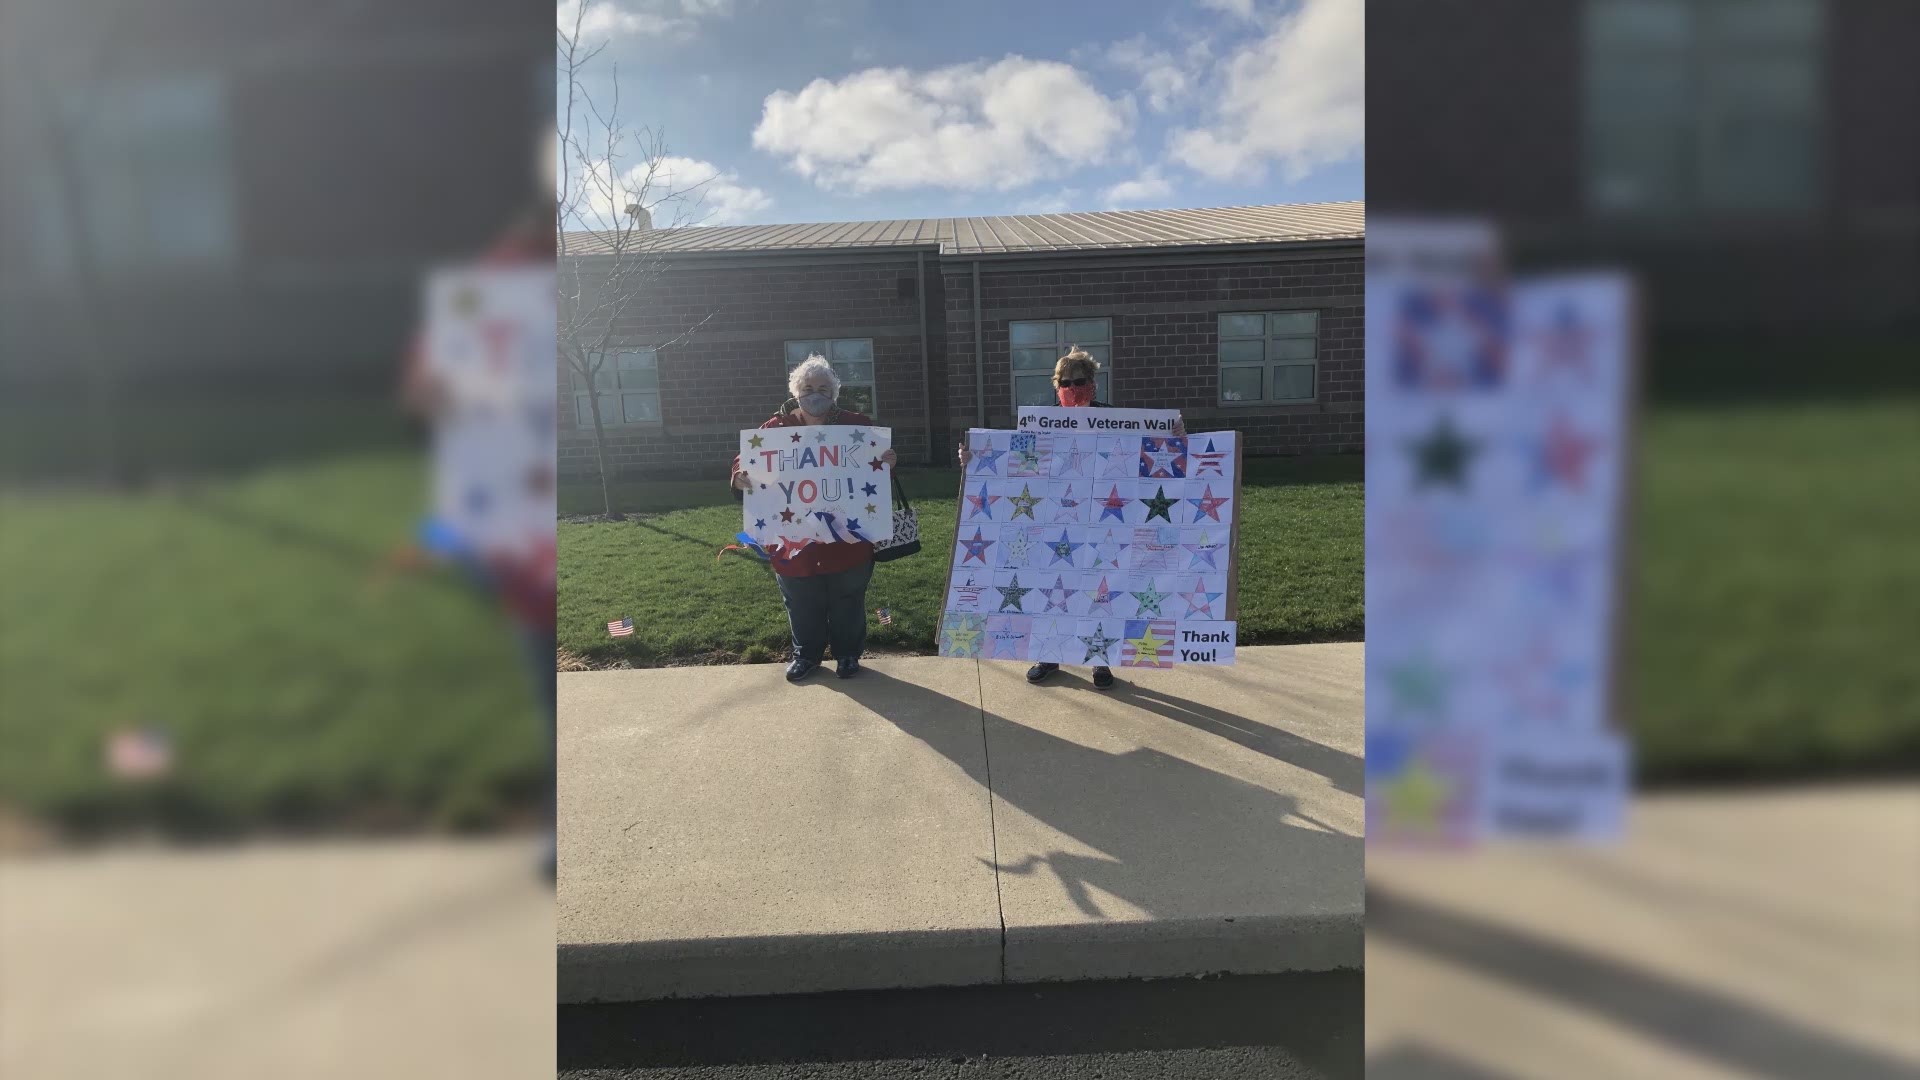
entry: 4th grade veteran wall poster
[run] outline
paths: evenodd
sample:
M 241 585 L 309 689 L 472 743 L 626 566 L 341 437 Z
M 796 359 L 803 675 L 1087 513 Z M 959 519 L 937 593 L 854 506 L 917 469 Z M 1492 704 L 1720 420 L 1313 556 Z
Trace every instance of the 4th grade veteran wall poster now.
M 740 467 L 754 483 L 743 499 L 743 531 L 761 545 L 796 549 L 812 542 L 881 541 L 893 537 L 892 469 L 879 459 L 891 445 L 891 428 L 822 425 L 798 427 L 747 429 L 740 433 Z
M 1236 566 L 1233 554 L 1239 497 L 1235 432 L 1166 436 L 974 429 L 970 433 L 956 539 L 939 641 L 940 656 L 1139 668 L 1167 668 L 1180 664 L 1233 664 L 1236 633 L 1230 603 Z

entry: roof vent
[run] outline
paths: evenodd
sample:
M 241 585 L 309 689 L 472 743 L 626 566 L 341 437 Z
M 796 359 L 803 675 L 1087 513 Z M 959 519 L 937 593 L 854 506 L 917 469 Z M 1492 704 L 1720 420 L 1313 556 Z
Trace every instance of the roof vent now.
M 635 227 L 638 231 L 648 231 L 652 228 L 651 215 L 645 207 L 638 203 L 629 203 L 626 208 L 626 213 L 630 218 L 634 219 Z

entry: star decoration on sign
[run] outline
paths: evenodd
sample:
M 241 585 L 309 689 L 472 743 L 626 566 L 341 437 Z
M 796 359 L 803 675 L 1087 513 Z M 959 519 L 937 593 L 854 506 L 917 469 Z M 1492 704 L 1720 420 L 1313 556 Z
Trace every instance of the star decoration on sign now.
M 1084 475 L 1085 467 L 1088 456 L 1076 443 L 1069 441 L 1065 455 L 1055 455 L 1059 465 L 1056 475 L 1063 476 Z
M 1120 569 L 1122 560 L 1129 544 L 1116 541 L 1112 530 L 1108 530 L 1102 543 L 1095 547 L 1096 565 L 1102 568 Z
M 964 615 L 950 618 L 947 626 L 943 628 L 947 644 L 947 656 L 977 656 L 982 632 L 981 617 L 977 615 Z
M 1205 489 L 1201 498 L 1185 500 L 1196 507 L 1196 516 L 1203 514 L 1218 522 L 1222 520 L 1219 515 L 1219 508 L 1227 504 L 1230 499 L 1223 497 L 1216 497 L 1211 494 L 1210 483 Z
M 871 496 L 877 493 L 877 486 L 871 482 L 867 482 L 862 489 L 865 495 Z
M 1166 497 L 1164 491 L 1164 485 L 1160 485 L 1154 498 L 1136 500 L 1147 504 L 1148 510 L 1145 520 L 1150 521 L 1157 516 L 1171 524 L 1170 509 L 1178 500 Z
M 1097 657 L 1103 664 L 1110 659 L 1109 653 L 1112 646 L 1120 640 L 1108 637 L 1103 627 L 1096 626 L 1095 634 L 1088 636 L 1080 636 L 1080 640 L 1085 644 L 1086 650 L 1082 663 L 1093 663 Z
M 756 530 L 764 530 L 766 527 L 766 523 L 765 519 L 756 519 L 755 526 Z
M 1432 720 L 1442 719 L 1445 710 L 1447 687 L 1445 673 L 1428 661 L 1422 660 L 1395 665 L 1385 672 L 1391 699 L 1389 715 L 1395 718 L 1408 714 L 1421 714 Z
M 802 441 L 802 436 L 798 432 L 791 435 L 791 442 L 798 443 Z
M 1118 495 L 1117 485 L 1111 489 L 1108 497 L 1101 501 L 1102 510 L 1099 520 L 1104 520 L 1109 516 L 1124 523 L 1124 512 L 1128 500 Z
M 1197 579 L 1193 590 L 1178 594 L 1187 604 L 1186 617 L 1198 615 L 1210 620 L 1216 618 L 1212 608 L 1213 602 L 1221 598 L 1223 594 L 1219 592 L 1206 592 L 1204 579 Z
M 1054 563 L 1064 562 L 1071 566 L 1074 551 L 1085 545 L 1071 540 L 1067 531 L 1063 528 L 1060 537 L 1056 540 L 1047 542 L 1047 546 L 1052 554 Z
M 1145 624 L 1143 632 L 1139 637 L 1128 639 L 1127 643 L 1134 648 L 1134 666 L 1157 666 L 1159 648 L 1172 639 L 1159 638 L 1151 620 Z
M 1025 530 L 1013 529 L 1002 535 L 1003 552 L 1006 556 L 1003 565 L 1015 567 L 1027 565 L 1032 555 L 1033 539 Z
M 873 471 L 881 471 L 885 468 L 885 463 L 880 457 L 876 456 L 875 458 L 871 459 L 869 463 Z
M 816 444 L 824 444 L 827 440 L 826 433 L 821 432 L 816 435 Z
M 1139 604 L 1139 613 L 1163 616 L 1161 606 L 1170 594 L 1159 592 L 1154 584 L 1150 582 L 1144 591 L 1133 591 L 1131 594 Z
M 865 432 L 859 429 L 855 429 L 850 434 L 850 440 L 853 445 L 864 445 L 866 436 Z
M 994 586 L 1001 595 L 1000 607 L 996 610 L 1003 611 L 1011 609 L 1016 611 L 1020 610 L 1024 595 L 1033 590 L 1028 587 L 1020 587 L 1015 573 L 1008 586 Z
M 1090 593 L 1090 604 L 1088 614 L 1097 614 L 1104 613 L 1110 615 L 1114 614 L 1111 606 L 1117 595 L 1110 589 L 1107 579 L 1103 576 L 1099 581 L 1097 588 Z
M 1032 496 L 1029 485 L 1023 485 L 1022 494 L 1008 498 L 1013 507 L 1012 518 L 1017 518 L 1023 514 L 1031 520 L 1036 520 L 1033 510 L 1045 497 Z
M 846 526 L 850 532 L 856 532 L 861 528 L 859 520 L 849 517 L 846 521 Z M 829 514 L 829 521 L 831 520 Z
M 871 502 L 865 505 L 865 511 L 871 515 L 873 514 L 877 514 L 877 506 Z
M 1573 491 L 1584 491 L 1587 465 L 1598 447 L 1598 440 L 1583 436 L 1575 431 L 1564 415 L 1556 415 L 1543 440 L 1537 444 L 1536 475 L 1536 488 L 1546 488 L 1556 482 Z
M 1386 796 L 1390 820 L 1396 825 L 1418 831 L 1429 831 L 1437 825 L 1439 813 L 1451 793 L 1451 784 L 1423 761 L 1417 759 L 1387 787 Z
M 791 509 L 787 508 L 782 510 L 780 515 L 783 522 L 789 523 L 793 521 L 795 516 Z
M 751 447 L 757 449 L 763 446 L 764 440 L 762 436 L 756 434 L 749 437 L 748 442 Z
M 1055 522 L 1079 522 L 1081 501 L 1074 492 L 1074 487 L 1070 483 L 1063 494 L 1058 497 L 1056 501 Z
M 990 443 L 983 448 L 972 451 L 974 461 L 978 467 L 974 471 L 978 473 L 992 473 L 997 471 L 997 459 L 1007 451 L 993 449 Z
M 966 497 L 969 507 L 968 519 L 983 516 L 992 518 L 992 504 L 1000 500 L 1001 496 L 989 494 L 984 480 L 979 495 L 970 495 Z
M 1046 611 L 1050 612 L 1055 610 L 1064 611 L 1068 610 L 1067 604 L 1070 597 L 1080 590 L 1064 587 L 1064 581 L 1062 576 L 1056 576 L 1055 585 L 1049 589 L 1042 590 L 1042 594 L 1046 601 Z
M 1208 533 L 1202 530 L 1198 543 L 1184 545 L 1192 555 L 1190 569 L 1199 568 L 1203 563 L 1208 568 L 1217 570 L 1216 557 L 1222 545 L 1211 541 Z
M 993 642 L 991 658 L 1021 658 L 1023 651 L 1022 647 L 1029 636 L 1027 629 L 1016 629 L 1004 625 L 988 632 Z
M 1464 491 L 1466 485 L 1466 469 L 1479 449 L 1478 442 L 1464 438 L 1456 429 L 1450 417 L 1443 417 L 1428 436 L 1408 443 L 1408 447 L 1415 457 L 1416 471 L 1415 485 L 1416 491 L 1431 484 L 1445 484 Z
M 975 536 L 970 540 L 963 537 L 959 541 L 966 551 L 961 560 L 963 564 L 968 560 L 977 559 L 983 566 L 987 564 L 986 555 L 987 551 L 997 541 L 992 538 L 985 538 L 980 529 L 976 527 Z

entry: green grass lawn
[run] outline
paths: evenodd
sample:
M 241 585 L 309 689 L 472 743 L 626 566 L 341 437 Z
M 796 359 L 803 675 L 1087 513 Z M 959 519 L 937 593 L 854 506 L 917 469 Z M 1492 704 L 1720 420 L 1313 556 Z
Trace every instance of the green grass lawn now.
M 651 510 L 627 521 L 563 522 L 560 527 L 559 626 L 561 648 L 588 662 L 646 665 L 703 660 L 771 660 L 785 655 L 791 641 L 771 568 L 736 553 L 715 557 L 741 527 L 740 511 L 720 480 L 668 483 L 637 492 L 623 486 L 622 508 Z M 1363 461 L 1357 457 L 1251 460 L 1244 483 L 1240 625 L 1242 643 L 1357 640 L 1363 637 Z M 958 474 L 956 470 L 902 469 L 900 475 L 922 518 L 923 552 L 876 568 L 868 605 L 892 609 L 893 625 L 871 627 L 870 644 L 877 650 L 933 652 L 954 533 Z M 590 510 L 599 497 L 596 487 L 563 492 L 563 509 Z M 608 620 L 631 616 L 637 632 L 616 640 L 605 631 Z
M 269 825 L 482 825 L 537 801 L 547 767 L 538 720 L 515 645 L 490 602 L 443 575 L 401 579 L 383 591 L 369 587 L 373 568 L 392 545 L 408 537 L 424 503 L 425 478 L 419 453 L 390 450 L 219 481 L 192 494 L 0 493 L 0 766 L 0 804 L 83 829 L 141 820 L 192 833 Z M 116 783 L 101 768 L 102 737 L 119 725 L 151 723 L 173 733 L 177 774 L 151 790 Z
M 1629 658 L 1630 712 L 1645 773 L 1652 778 L 1758 777 L 1844 771 L 1920 770 L 1920 666 L 1911 655 L 1920 574 L 1920 395 L 1876 401 L 1658 407 L 1644 417 Z

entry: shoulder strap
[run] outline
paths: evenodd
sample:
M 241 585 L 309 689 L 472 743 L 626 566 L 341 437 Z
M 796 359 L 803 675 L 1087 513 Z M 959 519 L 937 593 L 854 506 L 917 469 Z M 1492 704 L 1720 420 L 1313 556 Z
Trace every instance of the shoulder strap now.
M 912 506 L 896 473 L 889 471 L 896 503 L 902 508 L 910 511 Z

